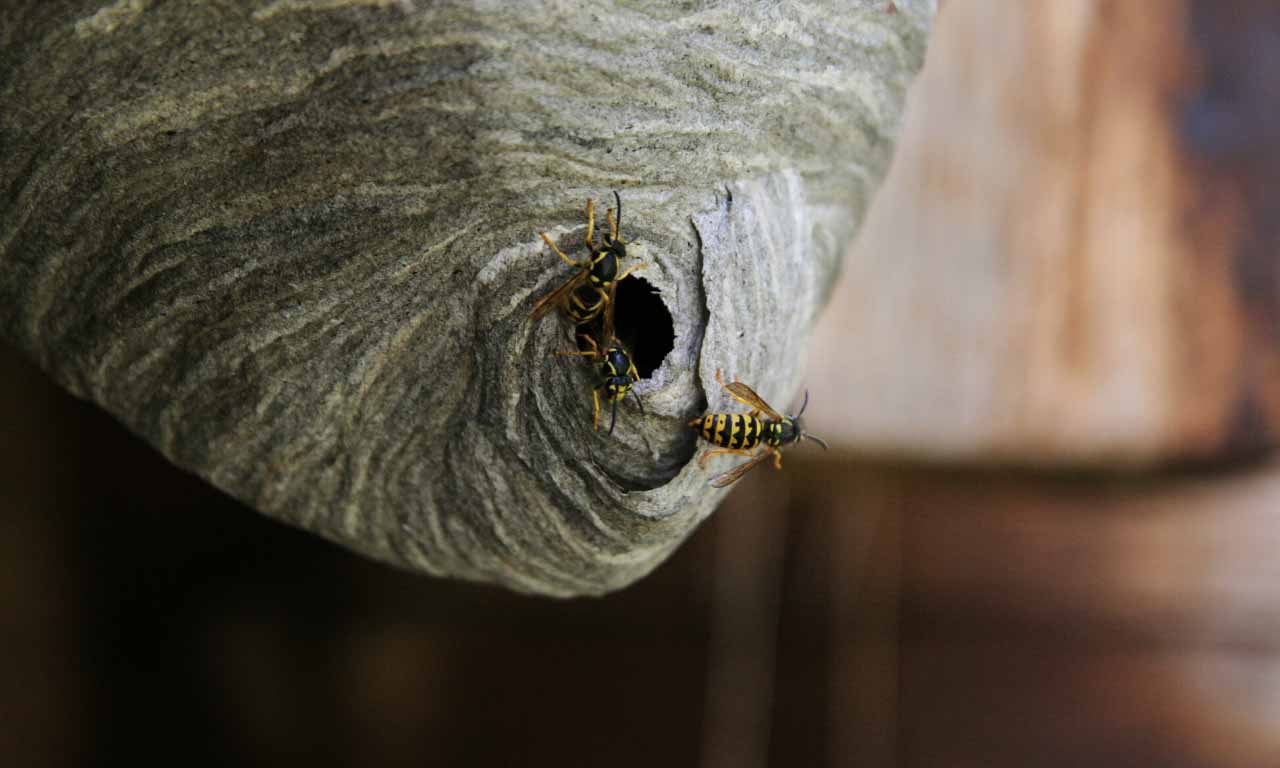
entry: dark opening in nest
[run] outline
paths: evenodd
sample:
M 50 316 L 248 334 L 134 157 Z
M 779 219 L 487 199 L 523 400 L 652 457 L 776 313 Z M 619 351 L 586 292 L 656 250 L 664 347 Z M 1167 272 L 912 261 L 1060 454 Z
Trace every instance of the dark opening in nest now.
M 670 313 L 655 288 L 641 277 L 630 276 L 618 283 L 616 291 L 615 326 L 615 335 L 630 350 L 633 361 L 641 378 L 646 378 L 659 367 L 674 345 L 674 327 Z

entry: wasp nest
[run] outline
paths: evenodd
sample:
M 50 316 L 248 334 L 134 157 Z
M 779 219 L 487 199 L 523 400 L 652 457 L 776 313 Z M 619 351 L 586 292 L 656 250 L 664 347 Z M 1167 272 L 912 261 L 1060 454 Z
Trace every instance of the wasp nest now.
M 4 195 L 0 272 L 0 329 L 71 392 L 103 406 L 174 461 L 263 512 L 378 558 L 414 569 L 552 594 L 600 593 L 621 587 L 653 569 L 712 509 L 721 495 L 689 461 L 696 446 L 686 421 L 722 396 L 707 387 L 718 367 L 751 382 L 769 399 L 784 402 L 799 387 L 804 339 L 886 163 L 908 80 L 921 64 L 931 2 L 703 3 L 418 3 L 371 0 L 276 0 L 253 5 L 82 1 L 4 11 L 0 67 L 0 186 Z M 648 264 L 619 287 L 616 324 L 638 358 L 643 414 L 630 399 L 620 405 L 614 434 L 591 430 L 592 365 L 553 352 L 572 349 L 571 327 L 557 314 L 531 324 L 531 306 L 572 273 L 537 237 L 544 230 L 569 254 L 582 255 L 587 197 L 603 205 L 617 189 L 631 262 Z

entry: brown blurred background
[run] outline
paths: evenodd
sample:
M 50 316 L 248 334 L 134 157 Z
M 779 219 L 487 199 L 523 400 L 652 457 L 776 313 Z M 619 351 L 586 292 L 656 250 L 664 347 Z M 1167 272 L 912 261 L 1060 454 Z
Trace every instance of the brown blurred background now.
M 0 766 L 135 765 L 149 757 L 185 765 L 689 766 L 699 768 L 786 766 L 1280 766 L 1280 468 L 1268 456 L 1280 434 L 1279 93 L 1280 9 L 1254 0 L 991 4 L 947 0 L 908 111 L 897 154 L 813 344 L 814 417 L 837 451 L 789 450 L 784 471 L 757 470 L 667 564 L 632 588 L 603 599 L 556 601 L 400 573 L 268 521 L 173 467 L 95 408 L 66 396 L 16 354 L 0 349 Z M 856 459 L 857 455 L 902 455 L 902 465 Z
M 1276 607 L 1280 508 L 1230 500 L 1280 497 L 1280 478 L 1264 466 L 1233 473 L 1106 481 L 997 472 L 951 473 L 815 463 L 806 449 L 790 452 L 784 472 L 757 471 L 666 565 L 634 587 L 605 599 L 555 601 L 400 573 L 267 520 L 172 466 L 98 410 L 58 391 L 34 368 L 6 349 L 3 356 L 0 596 L 0 765 L 133 765 L 148 758 L 207 765 L 906 766 L 1104 765 L 1215 766 L 1280 765 L 1280 612 Z

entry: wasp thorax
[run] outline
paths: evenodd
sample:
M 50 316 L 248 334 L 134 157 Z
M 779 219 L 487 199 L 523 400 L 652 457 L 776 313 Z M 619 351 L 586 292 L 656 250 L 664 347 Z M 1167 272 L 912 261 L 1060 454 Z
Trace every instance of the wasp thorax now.
M 619 255 L 611 250 L 605 250 L 600 252 L 594 261 L 591 270 L 592 279 L 600 283 L 609 284 L 613 282 L 617 276 Z
M 780 425 L 779 434 L 779 443 L 786 444 L 794 442 L 801 436 L 802 432 L 798 419 L 789 418 L 783 420 Z

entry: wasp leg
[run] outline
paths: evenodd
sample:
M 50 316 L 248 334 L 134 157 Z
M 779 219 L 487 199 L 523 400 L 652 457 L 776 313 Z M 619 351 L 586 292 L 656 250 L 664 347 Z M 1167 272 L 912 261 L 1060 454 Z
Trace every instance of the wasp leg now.
M 614 283 L 619 282 L 636 270 L 647 267 L 647 263 L 640 263 L 630 267 L 614 278 Z
M 593 431 L 598 431 L 599 417 L 600 406 L 599 405 L 599 387 L 593 389 Z
M 775 448 L 769 449 L 773 452 L 774 456 L 774 465 L 776 470 L 781 470 L 781 465 L 782 455 L 781 451 Z
M 611 239 L 616 241 L 618 238 L 618 227 L 613 212 L 613 208 L 611 207 L 607 209 L 606 218 L 609 226 Z
M 725 383 L 721 375 L 720 369 L 717 369 L 715 378 L 716 382 L 726 389 L 728 388 L 728 384 Z M 735 384 L 740 383 L 736 376 L 731 383 Z
M 716 370 L 715 379 L 716 383 L 728 391 L 728 386 L 724 381 L 722 377 L 721 371 L 718 367 Z M 749 412 L 751 416 L 758 416 L 759 412 L 758 409 L 753 409 Z M 735 395 L 731 390 L 730 393 L 731 397 Z
M 586 205 L 587 217 L 586 244 L 590 252 L 595 252 L 594 237 L 594 207 L 593 200 L 589 198 Z
M 576 356 L 599 357 L 599 348 L 594 339 L 588 335 L 584 335 L 580 338 L 590 345 L 591 349 L 585 351 L 581 350 L 570 352 L 559 351 L 553 353 L 553 356 Z
M 554 357 L 569 356 L 599 357 L 598 347 L 594 347 L 590 350 L 566 351 L 558 351 L 553 353 Z
M 573 260 L 562 252 L 549 237 L 545 232 L 539 234 L 544 241 L 555 253 L 567 263 L 575 267 L 581 268 L 582 264 Z
M 722 378 L 720 369 L 717 368 L 715 379 L 716 383 L 719 384 L 723 387 L 727 388 L 728 385 L 726 385 Z M 735 377 L 732 383 L 741 383 Z
M 705 468 L 706 461 L 713 457 L 723 455 L 738 455 L 749 456 L 754 455 L 752 449 L 715 449 L 708 452 L 699 457 L 698 463 L 700 468 Z

